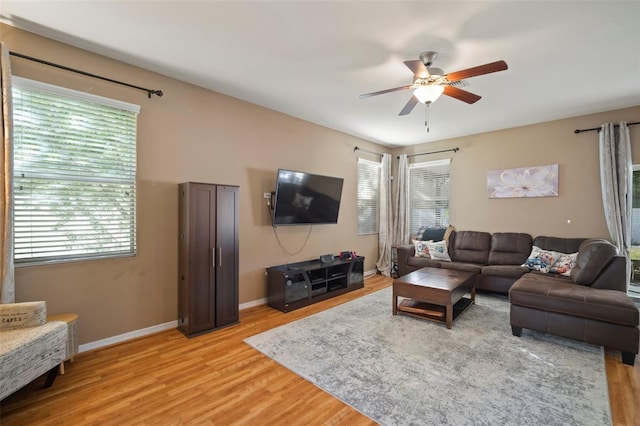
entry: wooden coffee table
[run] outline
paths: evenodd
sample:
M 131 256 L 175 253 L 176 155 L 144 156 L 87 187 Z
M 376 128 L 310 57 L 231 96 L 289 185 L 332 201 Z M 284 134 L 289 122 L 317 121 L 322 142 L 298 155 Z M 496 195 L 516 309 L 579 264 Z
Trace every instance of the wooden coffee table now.
M 436 268 L 426 267 L 395 279 L 393 283 L 393 303 L 392 314 L 395 315 L 400 312 L 422 318 L 445 323 L 448 329 L 451 329 L 453 320 L 475 302 L 475 293 L 476 273 Z M 398 297 L 409 298 L 402 301 L 398 306 Z M 464 297 L 467 293 L 471 295 L 470 299 Z

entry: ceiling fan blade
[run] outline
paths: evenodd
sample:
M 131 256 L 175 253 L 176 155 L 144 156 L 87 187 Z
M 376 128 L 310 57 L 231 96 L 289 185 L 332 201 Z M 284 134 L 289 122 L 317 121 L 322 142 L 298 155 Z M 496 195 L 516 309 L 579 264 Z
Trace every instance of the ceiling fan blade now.
M 401 116 L 407 115 L 410 114 L 413 109 L 419 101 L 418 100 L 415 96 L 412 96 L 407 103 L 403 108 L 399 114 Z
M 472 93 L 447 84 L 444 88 L 444 94 L 470 104 L 476 103 L 482 97 Z
M 404 64 L 413 72 L 416 77 L 423 78 L 427 78 L 431 75 L 428 70 L 424 64 L 419 60 L 411 60 L 409 61 L 404 61 Z
M 446 75 L 447 79 L 451 82 L 453 82 L 472 77 L 491 73 L 501 71 L 508 69 L 508 67 L 505 61 L 501 60 L 487 64 L 478 66 L 455 72 Z
M 407 85 L 405 86 L 404 86 L 388 89 L 370 93 L 360 95 L 359 98 L 361 99 L 373 96 L 389 93 L 397 91 L 406 90 L 410 89 L 413 85 Z

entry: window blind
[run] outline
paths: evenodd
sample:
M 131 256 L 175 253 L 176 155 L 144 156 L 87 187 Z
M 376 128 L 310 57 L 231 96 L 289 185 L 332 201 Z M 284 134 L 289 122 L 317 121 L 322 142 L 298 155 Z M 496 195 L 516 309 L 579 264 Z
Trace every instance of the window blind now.
M 375 162 L 359 158 L 358 161 L 358 235 L 373 234 L 378 233 L 379 213 L 379 199 L 380 173 L 381 163 Z
M 13 81 L 14 166 L 14 205 L 15 263 L 43 262 L 112 256 L 130 256 L 136 253 L 136 134 L 138 106 L 85 93 L 15 77 Z
M 412 235 L 416 234 L 420 227 L 435 227 L 448 226 L 449 222 L 449 171 L 450 159 L 409 164 L 409 192 L 410 214 L 410 231 Z

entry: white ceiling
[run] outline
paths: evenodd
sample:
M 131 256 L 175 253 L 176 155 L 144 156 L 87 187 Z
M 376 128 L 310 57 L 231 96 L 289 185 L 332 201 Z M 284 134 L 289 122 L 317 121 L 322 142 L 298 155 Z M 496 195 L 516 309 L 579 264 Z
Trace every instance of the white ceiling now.
M 438 1 L 401 2 L 389 1 L 27 1 L 1 0 L 0 11 L 2 22 L 57 40 L 387 146 L 403 146 L 633 106 L 640 105 L 640 1 Z M 407 90 L 359 100 L 359 94 L 410 84 L 413 75 L 402 61 L 417 59 L 420 53 L 429 49 L 440 53 L 433 65 L 450 72 L 503 59 L 510 65 L 507 71 L 470 78 L 465 89 L 483 97 L 472 106 L 444 95 L 430 107 L 430 133 L 426 132 L 424 106 L 419 104 L 410 116 L 397 116 L 412 94 Z

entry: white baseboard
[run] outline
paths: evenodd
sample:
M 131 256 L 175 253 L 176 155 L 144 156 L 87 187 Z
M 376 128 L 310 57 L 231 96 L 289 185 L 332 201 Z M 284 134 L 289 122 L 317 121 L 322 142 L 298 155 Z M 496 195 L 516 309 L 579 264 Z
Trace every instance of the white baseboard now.
M 243 303 L 239 305 L 239 310 L 243 310 L 248 308 L 267 304 L 268 302 L 268 298 L 261 298 L 263 299 L 259 299 L 252 301 Z
M 120 343 L 133 339 L 146 336 L 152 334 L 174 328 L 178 327 L 178 321 L 176 320 L 165 323 L 130 332 L 85 344 L 79 345 L 79 353 L 85 352 Z M 267 298 L 264 298 L 240 304 L 239 306 L 239 310 L 243 310 L 248 308 L 267 304 L 268 300 Z M 376 274 L 377 270 L 373 270 L 365 271 L 363 276 L 367 277 Z
M 93 350 L 123 342 L 136 338 L 145 336 L 177 327 L 179 322 L 176 320 L 138 330 L 107 338 L 85 344 L 79 345 L 79 353 Z

